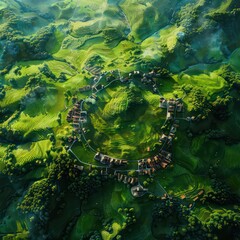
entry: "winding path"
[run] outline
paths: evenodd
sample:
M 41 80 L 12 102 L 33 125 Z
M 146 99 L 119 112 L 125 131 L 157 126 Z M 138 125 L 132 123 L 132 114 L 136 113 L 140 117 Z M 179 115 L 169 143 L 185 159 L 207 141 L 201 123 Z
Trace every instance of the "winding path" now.
M 115 79 L 110 82 L 106 85 L 95 92 L 94 91 L 93 89 L 96 89 L 99 85 L 103 77 L 107 75 L 110 72 L 106 72 L 100 76 L 96 76 L 99 78 L 98 79 L 91 87 L 92 87 L 92 92 L 89 96 L 82 100 L 82 101 L 80 105 L 80 111 L 83 111 L 84 105 L 86 101 L 86 99 L 90 98 L 94 93 L 95 95 L 109 87 L 112 83 L 119 81 L 122 82 L 122 77 L 120 72 L 119 69 L 117 69 L 119 77 L 119 79 Z M 112 168 L 109 166 L 101 166 L 93 164 L 88 163 L 81 160 L 72 150 L 73 145 L 78 141 L 75 140 L 69 148 L 68 151 L 82 164 L 87 166 L 91 166 L 95 168 L 102 169 L 107 169 L 105 170 Z M 139 177 L 140 170 L 138 164 L 137 165 L 137 169 L 118 169 L 114 168 L 115 171 L 119 172 L 123 172 L 127 173 L 133 171 L 137 172 Z M 83 131 L 81 132 L 83 133 L 78 136 L 84 140 L 86 145 L 88 146 L 90 150 L 96 153 L 97 151 L 89 144 Z M 167 196 L 168 198 L 169 196 L 167 192 L 157 180 L 157 183 Z M 138 163 L 138 162 L 143 159 L 140 159 L 136 160 L 128 160 L 128 162 L 134 162 Z M 166 144 L 166 140 L 160 150 L 161 151 L 163 150 Z M 157 94 L 161 97 L 163 97 L 159 90 L 157 90 Z M 80 123 L 81 129 L 83 129 L 84 125 L 81 121 Z M 174 113 L 174 119 L 176 119 L 177 121 L 176 114 L 176 110 Z M 169 104 L 167 104 L 166 112 L 168 113 L 168 110 Z M 167 120 L 167 116 L 166 114 L 166 119 L 163 125 L 163 126 L 166 124 Z M 185 118 L 179 118 L 179 120 L 181 119 L 186 120 Z M 171 131 L 169 131 L 168 138 L 170 135 Z

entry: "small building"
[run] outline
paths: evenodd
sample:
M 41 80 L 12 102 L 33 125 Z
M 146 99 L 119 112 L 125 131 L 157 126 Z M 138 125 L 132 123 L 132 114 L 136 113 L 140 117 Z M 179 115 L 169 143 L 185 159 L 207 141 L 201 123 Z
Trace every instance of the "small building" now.
M 174 112 L 175 108 L 174 106 L 169 106 L 168 108 L 168 112 Z
M 168 138 L 168 136 L 164 134 L 163 133 L 159 141 L 162 142 L 166 142 Z
M 203 189 L 199 191 L 197 195 L 199 196 L 203 195 L 205 191 Z
M 122 175 L 121 173 L 118 179 L 118 181 L 122 181 L 124 177 L 123 173 Z
M 128 178 L 125 174 L 123 182 L 126 184 L 128 183 Z
M 166 100 L 162 97 L 160 99 L 160 103 L 159 107 L 162 108 L 167 108 L 167 104 L 168 105 Z
M 183 200 L 186 199 L 186 195 L 184 194 L 182 195 L 181 196 L 180 198 Z
M 102 157 L 102 155 L 98 152 L 97 152 L 94 157 L 95 160 L 97 161 L 101 161 Z
M 85 92 L 91 90 L 91 86 L 90 85 L 86 85 L 88 86 L 85 86 L 81 88 L 79 88 L 80 93 L 81 92 Z
M 176 111 L 178 112 L 182 112 L 183 110 L 183 103 L 178 103 L 176 107 Z
M 172 134 L 176 133 L 176 129 L 177 130 L 175 126 L 172 126 L 170 130 L 170 133 L 174 133 Z
M 143 186 L 139 184 L 137 185 L 132 187 L 131 190 L 131 194 L 135 197 L 141 197 L 145 195 L 148 191 L 148 189 L 143 188 Z
M 199 196 L 195 196 L 197 197 L 194 197 L 193 201 L 196 202 L 199 198 Z
M 167 120 L 172 120 L 173 119 L 173 115 L 169 112 L 167 112 Z

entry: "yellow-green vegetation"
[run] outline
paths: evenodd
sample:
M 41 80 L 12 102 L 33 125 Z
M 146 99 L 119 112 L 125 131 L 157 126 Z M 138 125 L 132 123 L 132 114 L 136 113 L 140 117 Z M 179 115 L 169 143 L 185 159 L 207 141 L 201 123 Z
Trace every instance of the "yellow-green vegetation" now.
M 120 225 L 121 224 L 115 223 L 113 223 L 112 226 L 113 231 L 114 232 L 110 233 L 104 230 L 101 232 L 102 236 L 103 239 L 106 240 L 111 240 L 115 238 L 113 237 L 117 237 L 116 236 L 120 231 L 122 229 Z
M 239 163 L 240 122 L 239 101 L 240 10 L 238 0 L 221 0 L 217 1 L 201 0 L 148 0 L 79 0 L 50 1 L 28 0 L 1 0 L 0 6 L 0 239 L 96 239 L 111 240 L 130 239 L 239 239 L 239 198 L 240 194 Z M 146 165 L 151 174 L 142 174 L 136 160 L 156 156 L 161 147 L 173 155 L 166 169 Z M 176 112 L 176 121 L 166 120 L 167 110 L 159 107 L 160 97 L 182 99 L 184 105 L 183 112 Z M 103 165 L 93 158 L 97 151 L 114 157 L 129 160 L 126 166 Z M 136 182 L 149 189 L 143 197 L 135 198 L 131 192 L 132 183 L 124 177 L 134 177 Z M 176 127 L 172 142 L 165 145 L 159 142 L 159 136 L 170 131 L 172 126 Z M 87 123 L 77 126 L 78 115 L 82 115 L 76 105 L 86 99 L 80 106 L 87 111 Z
M 15 155 L 17 163 L 21 166 L 29 162 L 35 161 L 37 165 L 43 163 L 43 161 L 47 156 L 46 151 L 50 149 L 51 145 L 50 141 L 48 140 L 41 140 L 43 141 L 34 142 L 30 145 L 31 144 L 27 144 L 19 146 L 16 150 L 13 151 L 14 156 Z
M 207 94 L 212 95 L 212 93 L 215 93 L 222 90 L 226 85 L 226 83 L 224 79 L 217 74 L 213 72 L 212 72 L 209 74 L 190 75 L 187 74 L 187 71 L 186 73 L 180 76 L 178 80 L 179 83 L 182 84 L 191 84 L 195 86 L 201 87 Z
M 94 144 L 99 150 L 107 154 L 120 157 L 135 159 L 137 159 L 150 154 L 147 152 L 148 146 L 152 151 L 155 145 L 158 141 L 162 126 L 166 118 L 166 111 L 159 109 L 159 96 L 155 95 L 148 91 L 141 90 L 131 82 L 130 86 L 114 86 L 108 88 L 102 92 L 95 106 L 89 106 L 88 114 L 90 115 L 90 126 L 89 139 L 95 139 Z
M 20 89 L 14 89 L 10 87 L 9 86 L 9 90 L 6 93 L 6 95 L 2 101 L 1 99 L 0 106 L 2 108 L 9 107 L 14 109 L 21 99 L 22 98 L 29 92 L 23 89 L 19 90 Z
M 171 16 L 170 9 L 177 1 L 168 2 L 170 1 L 161 1 L 161 4 L 157 1 L 153 1 L 144 3 L 143 2 L 139 3 L 140 2 L 136 0 L 134 1 L 124 1 L 123 3 L 119 4 L 126 15 L 126 19 L 130 26 L 132 31 L 131 33 L 134 37 L 137 43 L 138 42 L 145 39 L 155 32 L 155 31 L 159 30 L 165 26 L 166 26 Z M 138 12 L 138 16 L 131 13 L 134 11 Z
M 3 2 L 1 2 L 0 5 L 0 10 L 1 10 L 7 7 L 8 6 L 7 3 Z
M 171 26 L 167 26 L 156 33 L 142 42 L 143 56 L 151 60 L 154 56 L 154 58 L 159 59 L 159 57 L 163 56 L 165 51 L 173 51 L 177 43 L 177 35 L 184 29 L 181 27 Z
M 24 137 L 27 137 L 30 133 L 34 131 L 37 131 L 42 132 L 40 131 L 49 128 L 47 127 L 52 127 L 57 126 L 56 117 L 54 118 L 52 118 L 51 114 L 50 116 L 46 114 L 45 115 L 41 114 L 35 117 L 32 117 L 23 113 L 22 112 L 18 121 L 12 124 L 12 128 L 19 131 L 23 133 Z

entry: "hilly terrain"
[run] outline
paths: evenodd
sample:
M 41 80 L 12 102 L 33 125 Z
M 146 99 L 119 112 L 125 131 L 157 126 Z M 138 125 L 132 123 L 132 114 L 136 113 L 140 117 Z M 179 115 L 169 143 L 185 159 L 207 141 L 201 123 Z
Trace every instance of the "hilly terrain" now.
M 240 151 L 240 5 L 239 0 L 43 0 L 0 0 L 0 239 L 79 239 L 128 240 L 147 239 L 215 239 L 224 240 L 240 238 Z M 156 160 L 164 152 L 165 162 L 153 167 L 152 162 Z M 171 113 L 171 101 L 182 109 Z

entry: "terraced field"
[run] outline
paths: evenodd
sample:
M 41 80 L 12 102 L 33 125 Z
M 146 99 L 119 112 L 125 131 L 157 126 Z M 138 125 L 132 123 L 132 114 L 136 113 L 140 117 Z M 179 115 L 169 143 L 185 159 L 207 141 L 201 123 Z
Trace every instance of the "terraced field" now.
M 239 0 L 200 1 L 192 0 L 96 0 L 92 1 L 86 0 L 0 0 L 0 238 L 4 240 L 13 239 L 101 239 L 106 240 L 133 239 L 214 239 L 218 240 L 239 239 L 240 210 L 239 206 L 240 186 L 239 174 L 240 114 L 239 107 L 240 11 Z M 161 147 L 172 154 L 170 163 L 164 168 L 156 169 L 148 164 L 141 167 L 136 160 L 155 156 Z M 160 97 L 178 99 L 183 102 L 183 111 L 174 114 L 174 119 L 166 121 L 168 109 L 159 108 Z M 119 167 L 103 164 L 93 159 L 97 151 L 118 158 L 129 160 L 128 165 Z M 143 197 L 135 198 L 131 192 L 131 182 L 125 182 L 129 178 L 136 178 L 134 182 L 146 188 Z M 77 106 L 74 112 L 76 120 L 83 110 L 87 110 L 87 123 L 73 122 L 71 111 Z M 165 145 L 159 142 L 160 135 L 174 131 L 171 145 Z

